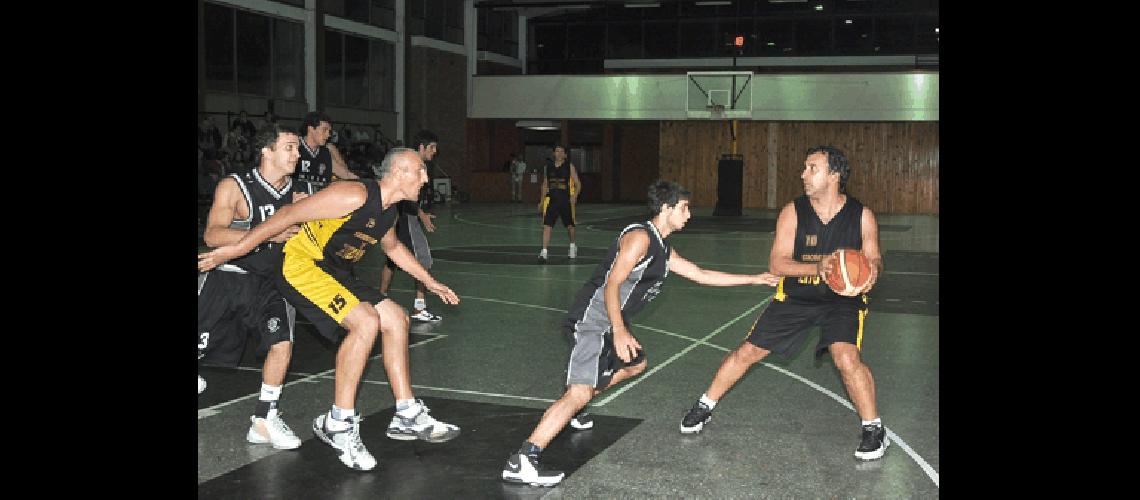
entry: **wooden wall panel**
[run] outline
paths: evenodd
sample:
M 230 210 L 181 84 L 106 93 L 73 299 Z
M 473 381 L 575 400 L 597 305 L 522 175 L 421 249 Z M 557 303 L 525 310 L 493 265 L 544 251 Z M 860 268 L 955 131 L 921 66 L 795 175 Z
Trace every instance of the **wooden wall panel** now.
M 678 182 L 693 192 L 692 206 L 715 206 L 718 176 L 718 162 L 722 154 L 732 153 L 731 121 L 670 121 L 661 123 L 661 177 Z M 744 207 L 759 208 L 766 207 L 768 183 L 768 124 L 763 122 L 740 121 L 737 126 L 737 144 L 736 153 L 744 156 L 742 199 Z
M 807 147 L 823 144 L 835 145 L 847 154 L 852 170 L 846 190 L 877 213 L 918 214 L 938 214 L 938 124 L 929 122 L 781 122 L 778 129 L 776 153 L 777 171 L 776 208 L 781 207 L 803 193 L 801 176 Z M 767 199 L 753 191 L 761 186 L 757 178 L 766 179 L 766 171 L 750 169 L 750 163 L 761 164 L 765 158 L 759 156 L 762 149 L 749 144 L 740 150 L 746 154 L 746 166 L 744 207 L 759 208 L 765 206 Z M 742 145 L 761 137 L 758 131 L 740 135 Z
M 743 192 L 742 203 L 744 207 L 757 208 L 763 208 L 767 206 L 768 175 L 768 131 L 770 124 L 766 122 L 739 121 L 737 127 L 737 153 L 743 155 Z
M 929 122 L 780 122 L 776 130 L 776 197 L 774 205 L 779 208 L 803 193 L 801 175 L 807 147 L 830 143 L 846 152 L 853 168 L 846 190 L 877 213 L 939 214 L 939 153 L 938 124 Z M 619 144 L 620 186 L 602 186 L 613 181 L 607 166 L 590 184 L 590 200 L 605 198 L 605 189 L 613 189 L 612 201 L 645 201 L 645 186 L 656 178 L 677 181 L 693 192 L 693 206 L 715 206 L 717 185 L 717 161 L 720 155 L 733 151 L 727 121 L 614 122 L 612 135 Z M 744 155 L 743 207 L 764 209 L 768 204 L 769 122 L 740 121 L 737 130 L 737 153 Z M 489 169 L 494 165 L 484 165 L 491 157 L 511 149 L 511 140 L 499 140 L 515 132 L 508 124 L 500 126 L 495 120 L 469 119 L 467 123 L 467 172 Z M 507 201 L 497 188 L 485 190 L 472 189 L 472 201 Z M 603 134 L 603 162 L 611 145 L 608 134 Z M 492 128 L 496 140 L 491 144 Z
M 620 190 L 618 201 L 646 201 L 647 189 L 648 185 L 662 175 L 659 166 L 659 126 L 657 122 L 643 122 L 631 123 L 627 122 L 616 124 L 614 134 L 620 134 Z
M 938 124 L 934 122 L 887 122 L 865 123 L 839 122 L 813 122 L 809 123 L 782 123 L 780 128 L 779 177 L 777 206 L 782 206 L 803 192 L 799 179 L 806 149 L 813 145 L 830 144 L 839 148 L 847 154 L 852 170 L 846 190 L 877 213 L 918 214 L 938 214 Z

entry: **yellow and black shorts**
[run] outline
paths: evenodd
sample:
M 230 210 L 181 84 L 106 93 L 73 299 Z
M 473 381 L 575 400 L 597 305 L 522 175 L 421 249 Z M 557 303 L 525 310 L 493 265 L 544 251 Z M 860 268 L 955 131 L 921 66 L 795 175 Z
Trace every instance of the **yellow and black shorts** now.
M 564 227 L 571 227 L 576 225 L 575 220 L 574 208 L 570 201 L 569 195 L 564 192 L 550 192 L 543 198 L 543 225 L 552 227 L 560 216 Z
M 327 261 L 315 261 L 306 256 L 285 252 L 282 272 L 278 277 L 278 287 L 282 295 L 315 326 L 323 336 L 334 342 L 347 332 L 342 327 L 343 320 L 352 309 L 362 302 L 375 305 L 388 297 L 375 287 L 366 284 L 352 275 L 352 271 L 327 265 Z

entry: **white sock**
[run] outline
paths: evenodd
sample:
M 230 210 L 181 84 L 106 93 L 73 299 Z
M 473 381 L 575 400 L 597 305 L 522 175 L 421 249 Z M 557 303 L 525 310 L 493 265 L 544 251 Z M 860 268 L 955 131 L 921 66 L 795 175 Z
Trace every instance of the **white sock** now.
M 414 399 L 397 400 L 397 413 L 404 417 L 408 417 L 419 412 L 419 407 L 418 402 Z
M 282 389 L 282 386 L 273 386 L 263 383 L 261 386 L 261 390 L 259 400 L 262 401 L 277 401 L 280 397 Z
M 417 311 L 426 309 L 426 299 L 422 298 L 416 298 L 414 301 L 414 307 Z
M 326 420 L 326 426 L 329 430 L 338 431 L 346 429 L 350 427 L 350 423 L 345 420 L 356 415 L 355 409 L 343 409 L 333 405 L 328 417 Z
M 868 425 L 873 425 L 881 427 L 882 426 L 880 417 L 876 417 L 875 419 L 869 421 L 865 420 L 861 420 L 861 425 L 865 426 Z
M 706 405 L 710 410 L 714 409 L 717 404 L 717 401 L 712 400 L 708 398 L 706 394 L 702 394 L 701 399 L 700 397 L 700 402 Z

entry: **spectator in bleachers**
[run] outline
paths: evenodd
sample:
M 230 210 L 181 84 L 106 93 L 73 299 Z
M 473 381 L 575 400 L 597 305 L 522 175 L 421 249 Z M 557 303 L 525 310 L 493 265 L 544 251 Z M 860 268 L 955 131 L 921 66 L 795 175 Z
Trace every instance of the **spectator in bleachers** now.
M 236 126 L 239 127 L 239 134 L 247 141 L 251 141 L 254 137 L 257 131 L 257 129 L 252 122 L 247 116 L 246 111 L 242 110 L 239 115 L 230 126 L 231 130 Z
M 222 145 L 222 136 L 218 129 L 209 116 L 203 116 L 198 128 L 198 149 L 208 156 L 212 156 Z

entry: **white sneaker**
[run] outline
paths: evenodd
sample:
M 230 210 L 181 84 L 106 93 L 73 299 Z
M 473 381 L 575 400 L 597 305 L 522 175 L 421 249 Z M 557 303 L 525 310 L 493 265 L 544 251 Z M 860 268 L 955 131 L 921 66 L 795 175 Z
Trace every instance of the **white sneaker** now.
M 569 247 L 568 257 L 571 259 L 575 259 L 577 255 L 577 248 L 576 244 L 572 243 L 571 243 Z
M 573 416 L 569 423 L 572 428 L 578 430 L 584 430 L 591 429 L 594 425 L 594 421 L 593 417 L 589 412 L 581 411 Z
M 207 383 L 199 374 L 198 379 L 198 394 L 200 394 L 205 390 L 207 386 Z
M 416 313 L 411 316 L 411 318 L 421 321 L 429 322 L 433 322 L 442 320 L 442 317 L 431 313 L 425 309 L 423 309 Z
M 546 248 L 543 248 L 540 252 L 539 256 L 538 257 L 538 263 L 540 264 L 544 264 L 547 262 L 548 258 L 548 252 Z
M 454 425 L 438 421 L 429 415 L 429 410 L 422 400 L 415 401 L 419 406 L 419 412 L 410 417 L 402 417 L 397 411 L 393 416 L 392 420 L 387 430 L 387 436 L 392 439 L 401 440 L 414 440 L 418 439 L 432 443 L 440 443 L 448 441 L 458 436 L 461 429 Z
M 270 410 L 268 417 L 263 419 L 255 416 L 251 416 L 251 425 L 247 433 L 247 441 L 254 444 L 271 444 L 274 449 L 296 449 L 301 445 L 301 441 L 295 434 L 283 421 L 280 417 L 280 413 L 275 410 Z
M 373 469 L 377 464 L 376 460 L 363 445 L 359 432 L 360 422 L 364 419 L 358 416 L 350 417 L 348 421 L 351 424 L 349 428 L 342 431 L 332 431 L 327 429 L 325 425 L 328 414 L 323 413 L 313 421 L 313 431 L 316 436 L 340 452 L 339 458 L 344 464 L 352 469 L 366 471 Z
M 565 475 L 563 471 L 549 470 L 541 465 L 537 456 L 526 455 L 521 453 L 514 453 L 509 458 L 500 476 L 504 481 L 546 487 L 554 486 L 561 482 Z

